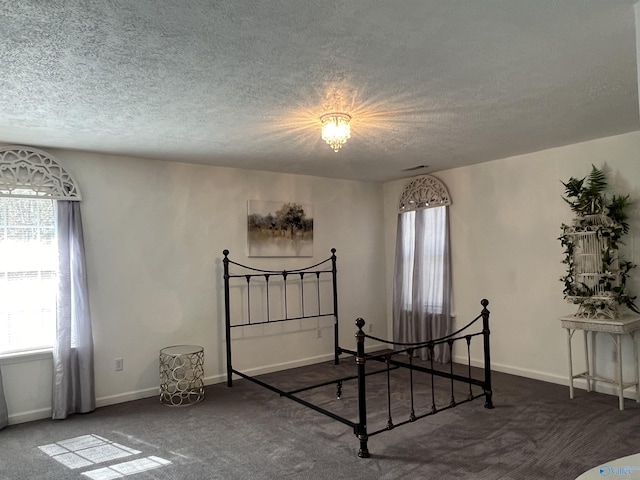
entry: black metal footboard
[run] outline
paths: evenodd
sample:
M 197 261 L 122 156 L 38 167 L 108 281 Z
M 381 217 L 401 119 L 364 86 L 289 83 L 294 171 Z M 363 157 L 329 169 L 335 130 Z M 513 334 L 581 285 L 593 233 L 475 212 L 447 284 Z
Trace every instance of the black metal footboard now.
M 485 397 L 485 408 L 493 408 L 491 383 L 489 311 L 487 307 L 489 302 L 484 298 L 481 302 L 483 308 L 481 314 L 464 327 L 449 335 L 436 340 L 420 343 L 404 343 L 388 341 L 365 334 L 363 330 L 365 322 L 362 318 L 356 320 L 357 331 L 356 336 L 357 341 L 356 360 L 358 376 L 358 407 L 359 419 L 353 430 L 360 442 L 359 457 L 369 458 L 368 439 L 372 436 L 454 407 L 481 397 Z M 367 431 L 366 363 L 370 360 L 386 363 L 388 417 L 386 427 L 372 432 Z M 395 368 L 409 368 L 410 410 L 405 418 L 395 423 L 392 414 L 390 371 Z M 431 406 L 426 412 L 416 412 L 414 408 L 415 403 L 414 388 L 414 372 L 430 375 L 431 387 Z M 476 337 L 482 337 L 482 343 L 484 362 L 482 379 L 474 378 L 472 374 L 471 357 L 471 342 Z M 453 347 L 456 342 L 466 342 L 467 360 L 467 374 L 454 373 Z M 436 389 L 434 384 L 436 375 L 450 380 L 450 402 L 443 406 L 436 406 Z M 449 350 L 449 371 L 437 370 L 434 365 L 434 346 L 447 343 Z M 388 344 L 401 349 L 379 355 L 369 355 L 365 353 L 365 338 Z M 414 350 L 426 347 L 429 351 L 430 363 L 427 367 L 413 364 Z M 464 399 L 456 399 L 454 391 L 454 382 L 461 382 L 469 387 Z M 482 330 L 475 333 L 464 333 L 482 318 Z M 474 393 L 473 386 L 482 389 L 482 393 Z M 406 357 L 407 361 L 402 361 L 398 359 Z

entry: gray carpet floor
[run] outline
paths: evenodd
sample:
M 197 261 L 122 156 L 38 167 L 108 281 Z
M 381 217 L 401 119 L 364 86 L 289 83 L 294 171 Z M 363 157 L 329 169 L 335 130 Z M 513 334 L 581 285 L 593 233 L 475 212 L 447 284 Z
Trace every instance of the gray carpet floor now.
M 484 397 L 372 437 L 369 442 L 370 459 L 357 458 L 358 441 L 347 426 L 245 380 L 235 380 L 233 389 L 221 384 L 207 387 L 205 401 L 185 408 L 165 407 L 155 397 L 101 408 L 90 414 L 74 415 L 63 421 L 44 420 L 11 426 L 0 432 L 0 479 L 108 479 L 112 478 L 147 479 L 449 479 L 574 479 L 583 472 L 611 460 L 640 452 L 640 404 L 627 399 L 624 411 L 618 410 L 617 397 L 577 390 L 575 400 L 569 400 L 567 387 L 494 372 L 494 410 L 484 409 Z M 340 366 L 321 364 L 259 377 L 286 390 L 353 372 L 349 361 Z M 335 385 L 304 393 L 304 398 L 347 418 L 357 419 L 355 383 L 346 382 L 341 400 L 335 399 Z M 368 376 L 369 432 L 385 427 L 387 419 L 386 376 Z M 410 397 L 406 389 L 398 387 L 392 397 L 394 424 L 408 417 Z M 415 405 L 417 415 L 428 411 L 431 401 L 430 379 L 417 377 L 415 389 L 422 395 Z M 437 405 L 447 405 L 450 399 L 450 383 L 438 379 Z M 392 371 L 391 378 L 393 384 L 405 381 L 407 372 Z M 457 401 L 465 398 L 468 387 L 463 385 L 453 390 Z

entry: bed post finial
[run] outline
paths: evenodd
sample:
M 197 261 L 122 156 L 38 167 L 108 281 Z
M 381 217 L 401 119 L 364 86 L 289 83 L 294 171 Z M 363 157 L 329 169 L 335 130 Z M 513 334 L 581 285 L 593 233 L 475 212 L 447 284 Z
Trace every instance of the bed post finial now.
M 334 256 L 336 252 L 336 248 L 331 248 L 331 252 Z

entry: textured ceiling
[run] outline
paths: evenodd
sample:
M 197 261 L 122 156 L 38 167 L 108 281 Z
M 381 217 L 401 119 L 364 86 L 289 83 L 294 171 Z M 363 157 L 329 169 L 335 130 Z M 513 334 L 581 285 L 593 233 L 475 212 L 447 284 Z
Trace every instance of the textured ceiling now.
M 634 0 L 305 0 L 272 0 L 263 2 L 242 0 L 0 0 L 0 142 L 46 148 L 56 147 L 226 166 L 334 177 L 383 181 L 639 130 L 636 62 Z M 353 115 L 351 140 L 336 154 L 320 139 L 319 118 L 326 108 L 339 106 Z M 405 171 L 421 164 L 430 168 Z

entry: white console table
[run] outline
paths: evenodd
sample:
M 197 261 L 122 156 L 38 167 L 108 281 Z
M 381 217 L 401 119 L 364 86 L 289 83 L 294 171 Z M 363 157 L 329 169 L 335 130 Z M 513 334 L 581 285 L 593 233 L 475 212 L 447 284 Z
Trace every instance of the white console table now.
M 574 398 L 574 378 L 586 378 L 587 386 L 587 391 L 591 391 L 592 382 L 599 381 L 616 385 L 618 389 L 619 403 L 620 410 L 624 410 L 624 401 L 623 390 L 635 386 L 636 392 L 636 401 L 640 404 L 640 387 L 637 343 L 634 335 L 636 330 L 640 330 L 640 315 L 626 315 L 617 319 L 593 318 L 582 318 L 569 315 L 560 318 L 561 326 L 567 330 L 567 338 L 569 365 L 569 379 L 570 399 Z M 600 377 L 596 374 L 595 365 L 595 335 L 599 332 L 609 333 L 613 338 L 616 348 L 616 376 L 615 380 Z M 573 333 L 580 329 L 584 332 L 585 356 L 585 362 L 587 366 L 587 371 L 577 374 L 573 374 L 572 348 L 571 350 Z M 635 381 L 624 383 L 622 368 L 622 337 L 624 334 L 629 334 L 633 342 Z M 589 343 L 589 332 L 591 338 Z M 591 348 L 588 347 L 591 342 Z

